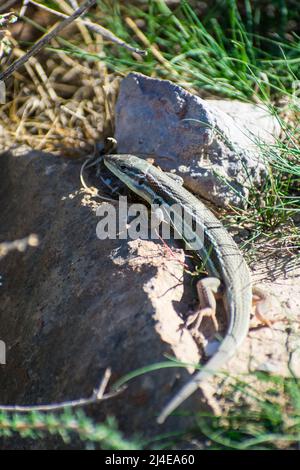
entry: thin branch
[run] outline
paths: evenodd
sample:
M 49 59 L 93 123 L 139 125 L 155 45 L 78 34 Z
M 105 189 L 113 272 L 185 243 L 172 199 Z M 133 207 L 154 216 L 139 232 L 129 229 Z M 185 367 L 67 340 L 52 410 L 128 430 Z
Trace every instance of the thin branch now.
M 0 13 L 5 12 L 3 11 L 7 11 L 7 9 L 13 6 L 16 1 L 17 0 L 8 0 L 4 5 L 0 6 Z
M 10 13 L 1 14 L 0 17 L 0 27 L 1 29 L 7 27 L 9 23 L 13 23 L 17 21 L 18 18 L 17 17 L 13 12 L 8 12 Z
M 156 45 L 151 43 L 149 40 L 137 25 L 130 17 L 125 17 L 125 21 L 127 24 L 133 31 L 136 35 L 143 43 L 146 47 L 150 48 L 150 49 L 152 53 L 161 64 L 170 72 L 175 75 L 179 75 L 177 71 L 170 65 L 168 61 L 162 54 Z
M 79 6 L 77 0 L 69 0 L 69 2 L 74 10 L 76 10 L 78 7 Z
M 61 403 L 56 403 L 45 405 L 29 405 L 25 406 L 13 405 L 0 405 L 0 411 L 19 412 L 47 411 L 56 411 L 67 408 L 75 408 L 97 403 L 98 402 L 114 397 L 120 394 L 125 388 L 123 387 L 116 391 L 110 393 L 104 394 L 106 388 L 108 383 L 111 376 L 111 370 L 107 368 L 99 386 L 94 390 L 92 394 L 89 398 L 85 398 L 63 402 Z
M 24 252 L 28 246 L 34 247 L 38 246 L 39 242 L 37 235 L 33 234 L 30 234 L 29 236 L 22 239 L 18 239 L 10 242 L 1 242 L 0 245 L 0 259 L 7 255 L 10 251 L 17 250 L 20 252 Z
M 97 34 L 101 35 L 103 38 L 129 50 L 143 56 L 147 55 L 147 51 L 136 48 L 128 44 L 115 35 L 110 31 L 102 26 L 88 20 L 81 18 L 79 18 L 75 21 L 81 23 L 85 25 L 89 29 Z M 32 4 L 45 10 L 54 15 L 64 18 L 69 18 L 66 14 L 55 10 L 39 3 L 34 0 L 27 0 Z
M 54 29 L 40 39 L 24 56 L 18 59 L 1 74 L 0 75 L 0 81 L 5 80 L 11 76 L 14 72 L 27 62 L 29 58 L 39 53 L 44 46 L 50 42 L 53 38 L 59 34 L 61 30 L 62 30 L 85 12 L 92 6 L 96 3 L 96 0 L 87 0 L 86 2 L 69 17 L 68 17 L 54 28 Z
M 20 17 L 23 17 L 26 13 L 29 1 L 30 0 L 23 0 L 23 3 L 20 11 L 19 14 Z

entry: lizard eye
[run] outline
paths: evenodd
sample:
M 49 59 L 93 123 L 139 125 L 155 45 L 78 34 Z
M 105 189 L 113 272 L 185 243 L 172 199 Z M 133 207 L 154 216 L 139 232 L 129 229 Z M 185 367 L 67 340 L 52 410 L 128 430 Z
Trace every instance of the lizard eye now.
M 126 165 L 125 164 L 121 164 L 120 167 L 121 170 L 124 171 L 126 170 Z
M 141 185 L 145 182 L 145 178 L 146 177 L 143 176 L 139 177 L 138 182 L 139 185 Z

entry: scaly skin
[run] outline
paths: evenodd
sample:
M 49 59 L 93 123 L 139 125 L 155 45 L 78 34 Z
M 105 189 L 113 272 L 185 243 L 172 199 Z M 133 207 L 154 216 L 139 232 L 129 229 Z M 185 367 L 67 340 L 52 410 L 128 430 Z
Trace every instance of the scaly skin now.
M 158 418 L 158 422 L 162 423 L 170 413 L 174 410 L 193 393 L 197 390 L 199 384 L 218 372 L 235 352 L 247 335 L 249 328 L 252 298 L 252 286 L 250 274 L 246 263 L 233 239 L 220 222 L 204 204 L 183 187 L 172 177 L 145 161 L 132 155 L 104 155 L 104 162 L 107 167 L 132 190 L 151 204 L 161 204 L 169 207 L 178 203 L 187 213 L 192 215 L 194 224 L 196 223 L 202 235 L 199 239 L 199 247 L 196 252 L 202 259 L 210 276 L 219 278 L 224 288 L 224 298 L 228 320 L 228 326 L 226 335 L 217 352 L 199 372 L 195 374 L 192 378 L 164 408 Z M 185 222 L 184 228 L 185 240 L 190 240 L 195 231 L 191 232 L 191 225 Z M 178 222 L 175 217 L 173 225 L 175 229 Z

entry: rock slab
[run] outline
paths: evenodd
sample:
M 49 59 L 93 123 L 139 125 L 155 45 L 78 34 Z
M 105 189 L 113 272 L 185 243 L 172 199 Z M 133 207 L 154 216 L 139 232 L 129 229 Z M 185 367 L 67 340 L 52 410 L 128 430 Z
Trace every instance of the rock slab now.
M 122 153 L 131 153 L 146 158 L 154 158 L 156 163 L 164 170 L 176 172 L 183 177 L 187 187 L 197 194 L 220 206 L 234 205 L 239 206 L 245 205 L 251 186 L 260 186 L 267 171 L 259 150 L 258 142 L 272 142 L 273 136 L 279 133 L 278 125 L 265 108 L 239 102 L 207 101 L 190 93 L 170 81 L 151 78 L 138 73 L 130 73 L 122 80 L 116 107 L 116 120 L 115 137 L 118 143 L 117 152 Z
M 112 370 L 111 384 L 126 374 L 140 368 L 164 361 L 166 353 L 188 364 L 196 364 L 202 354 L 187 329 L 181 328 L 184 315 L 195 305 L 196 289 L 181 263 L 189 261 L 189 254 L 185 260 L 183 250 L 170 240 L 173 256 L 155 240 L 99 240 L 96 236 L 97 217 L 96 212 L 99 203 L 81 190 L 79 181 L 80 163 L 66 160 L 52 155 L 25 149 L 16 149 L 0 156 L 0 242 L 21 239 L 33 232 L 39 236 L 40 244 L 23 252 L 13 251 L 0 260 L 1 285 L 0 290 L 0 339 L 5 342 L 7 350 L 6 365 L 0 365 L 0 404 L 47 404 L 88 397 L 99 383 L 107 366 Z M 266 284 L 266 292 L 275 292 L 285 304 L 284 311 L 276 310 L 277 320 L 273 329 L 264 328 L 251 331 L 239 352 L 228 364 L 230 374 L 246 373 L 250 370 L 265 370 L 282 375 L 289 375 L 291 367 L 295 375 L 300 376 L 299 359 L 300 275 L 299 266 L 283 275 L 288 259 L 276 260 L 275 267 L 268 264 L 266 272 L 256 273 L 255 281 L 262 287 L 273 269 L 274 275 Z M 181 406 L 184 411 L 193 410 L 191 414 L 171 416 L 161 428 L 156 423 L 156 416 L 166 402 L 191 376 L 184 367 L 172 367 L 149 372 L 129 381 L 127 389 L 118 396 L 84 409 L 97 422 L 103 422 L 107 416 L 115 416 L 122 431 L 129 437 L 136 433 L 146 439 L 163 433 L 186 428 L 203 404 L 203 395 L 196 393 Z M 33 442 L 33 448 L 60 448 L 64 444 L 47 439 Z M 200 334 L 209 340 L 212 332 L 212 321 L 204 319 Z M 14 442 L 0 440 L 0 448 L 28 447 L 28 441 Z M 266 254 L 262 252 L 262 260 L 256 259 L 255 268 L 263 267 Z M 222 402 L 223 388 L 219 388 L 218 402 Z M 216 405 L 213 401 L 208 401 L 210 409 Z

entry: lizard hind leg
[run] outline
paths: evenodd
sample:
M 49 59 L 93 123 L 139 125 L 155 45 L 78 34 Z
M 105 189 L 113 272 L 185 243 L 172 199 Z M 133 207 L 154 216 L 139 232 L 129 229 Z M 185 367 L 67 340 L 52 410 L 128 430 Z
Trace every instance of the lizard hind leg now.
M 273 300 L 271 296 L 262 289 L 260 287 L 254 286 L 252 290 L 252 307 L 255 317 L 259 322 L 260 324 L 265 326 L 272 327 L 273 321 L 266 318 L 266 314 L 268 314 L 273 308 Z
M 217 332 L 218 329 L 218 323 L 216 317 L 216 298 L 218 294 L 221 282 L 218 278 L 211 277 L 207 277 L 197 282 L 197 290 L 199 302 L 198 308 L 188 317 L 186 325 L 189 328 L 198 331 L 201 325 L 202 321 L 204 317 L 210 317 Z

